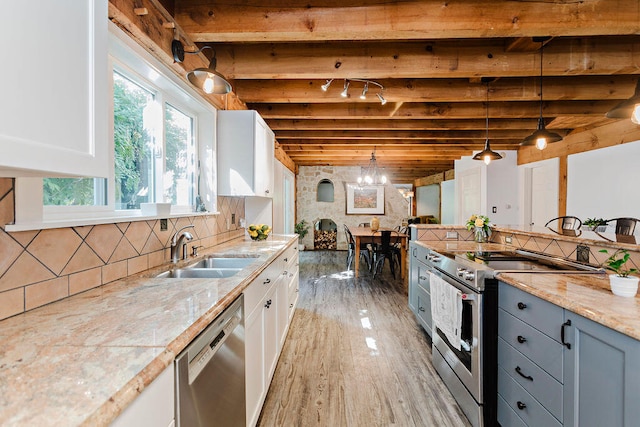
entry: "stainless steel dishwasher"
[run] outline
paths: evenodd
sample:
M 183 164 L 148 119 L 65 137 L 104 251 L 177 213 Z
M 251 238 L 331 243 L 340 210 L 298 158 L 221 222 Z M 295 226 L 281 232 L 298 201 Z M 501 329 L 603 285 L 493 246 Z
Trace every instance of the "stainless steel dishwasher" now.
M 205 426 L 244 427 L 246 423 L 245 370 L 243 296 L 241 295 L 204 330 L 176 359 L 176 425 L 180 427 Z

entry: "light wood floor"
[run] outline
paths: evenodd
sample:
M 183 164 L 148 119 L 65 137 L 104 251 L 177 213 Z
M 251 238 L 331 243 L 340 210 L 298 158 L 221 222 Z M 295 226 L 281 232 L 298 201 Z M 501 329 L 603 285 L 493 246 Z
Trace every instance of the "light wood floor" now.
M 300 293 L 299 302 L 258 425 L 263 427 L 284 426 L 469 426 L 468 422 L 431 365 L 431 344 L 425 332 L 418 325 L 408 307 L 405 288 L 400 278 L 394 281 L 386 264 L 383 275 L 373 279 L 366 269 L 357 280 L 345 268 L 346 251 L 306 251 L 300 253 Z

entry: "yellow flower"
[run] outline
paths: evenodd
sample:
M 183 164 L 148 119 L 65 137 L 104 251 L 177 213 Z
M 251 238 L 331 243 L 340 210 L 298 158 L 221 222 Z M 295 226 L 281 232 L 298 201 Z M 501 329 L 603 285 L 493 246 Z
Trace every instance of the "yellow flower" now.
M 476 215 L 472 215 L 469 219 L 470 222 L 475 222 L 477 218 L 477 216 Z
M 484 220 L 481 218 L 476 218 L 475 221 L 475 226 L 478 227 L 482 227 L 486 224 L 484 224 Z

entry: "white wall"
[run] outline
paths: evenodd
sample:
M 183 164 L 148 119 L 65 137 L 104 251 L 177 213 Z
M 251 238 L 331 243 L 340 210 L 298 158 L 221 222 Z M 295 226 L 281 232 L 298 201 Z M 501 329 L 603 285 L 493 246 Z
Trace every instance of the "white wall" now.
M 432 215 L 440 221 L 440 185 L 436 184 L 434 185 L 422 186 L 416 188 L 416 215 L 419 216 Z
M 519 195 L 519 203 L 522 208 L 519 215 L 517 224 L 530 224 L 543 225 L 550 219 L 558 216 L 559 206 L 559 158 L 553 158 L 541 161 L 529 163 L 518 167 Z M 543 183 L 531 181 L 540 181 L 536 177 L 541 174 L 535 174 L 533 170 L 539 170 L 543 174 L 547 185 L 543 190 L 545 194 L 531 194 L 533 188 L 539 189 L 545 186 Z M 545 206 L 535 206 L 536 203 L 544 203 Z M 574 213 L 567 211 L 570 216 Z
M 456 199 L 460 195 L 462 182 L 459 177 L 479 167 L 479 176 L 480 206 L 478 214 L 487 215 L 493 224 L 515 224 L 519 221 L 520 204 L 518 192 L 518 182 L 517 151 L 500 151 L 504 159 L 492 161 L 489 166 L 480 161 L 474 160 L 470 157 L 465 157 L 455 161 L 456 187 Z M 464 223 L 467 219 L 468 215 L 463 212 L 459 203 L 457 223 Z M 494 214 L 493 207 L 497 210 Z
M 638 194 L 638 183 L 640 183 L 640 141 L 634 142 L 568 156 L 567 211 L 583 219 L 596 217 L 606 219 L 618 217 L 629 217 L 640 218 L 640 198 Z

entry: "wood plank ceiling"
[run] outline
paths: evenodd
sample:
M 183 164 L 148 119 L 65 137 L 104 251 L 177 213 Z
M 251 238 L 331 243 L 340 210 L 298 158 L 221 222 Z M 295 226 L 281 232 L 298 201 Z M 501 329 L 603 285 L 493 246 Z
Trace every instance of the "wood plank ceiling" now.
M 366 165 L 374 148 L 379 164 L 395 183 L 406 182 L 453 168 L 453 161 L 483 148 L 485 142 L 487 105 L 489 139 L 494 150 L 514 150 L 536 127 L 540 111 L 540 45 L 533 37 L 551 37 L 544 46 L 542 112 L 547 128 L 563 136 L 609 123 L 604 114 L 617 103 L 633 95 L 640 68 L 640 0 L 523 1 L 468 0 L 458 1 L 309 0 L 252 0 L 219 2 L 200 0 L 162 0 L 165 7 L 188 36 L 199 45 L 212 45 L 217 53 L 217 69 L 230 80 L 238 97 L 251 109 L 258 110 L 275 132 L 279 145 L 297 165 Z M 366 99 L 359 99 L 365 85 L 356 79 L 371 79 L 385 88 L 370 84 Z M 340 96 L 346 79 L 351 79 L 347 99 Z M 326 93 L 320 86 L 333 79 Z M 380 93 L 387 102 L 383 106 L 376 94 Z

